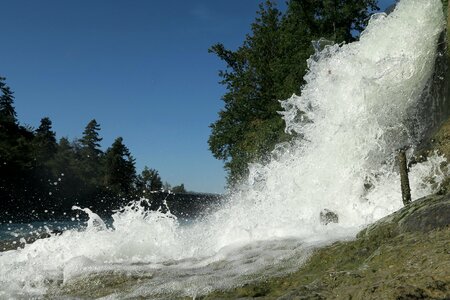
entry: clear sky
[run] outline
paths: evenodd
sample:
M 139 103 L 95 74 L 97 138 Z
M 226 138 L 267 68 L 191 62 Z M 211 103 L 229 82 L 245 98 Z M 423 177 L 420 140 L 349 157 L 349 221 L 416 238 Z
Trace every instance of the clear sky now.
M 39 0 L 0 0 L 1 13 L 0 20 L 0 76 L 5 76 L 16 97 L 15 107 L 21 123 L 37 127 L 42 117 L 49 116 L 58 137 L 79 138 L 86 124 L 94 118 L 100 123 L 103 149 L 109 147 L 117 136 L 121 136 L 135 158 L 138 172 L 146 165 L 159 171 L 163 180 L 173 185 L 184 183 L 187 189 L 202 192 L 224 192 L 225 174 L 222 163 L 213 158 L 208 149 L 207 140 L 210 133 L 209 124 L 215 121 L 222 104 L 220 98 L 226 91 L 219 83 L 218 71 L 225 66 L 214 54 L 208 54 L 207 49 L 216 42 L 222 42 L 227 47 L 234 49 L 241 44 L 253 21 L 260 0 L 192 0 L 188 1 L 176 0 L 115 0 Z M 382 0 L 379 5 L 384 8 L 394 0 Z M 278 0 L 281 8 L 285 7 L 283 0 Z

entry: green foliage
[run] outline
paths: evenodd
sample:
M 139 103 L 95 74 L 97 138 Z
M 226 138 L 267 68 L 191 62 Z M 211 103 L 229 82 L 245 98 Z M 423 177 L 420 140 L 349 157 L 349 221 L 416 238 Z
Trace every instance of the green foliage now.
M 251 161 L 260 158 L 276 143 L 286 138 L 283 132 L 283 125 L 277 113 L 280 108 L 275 83 L 279 74 L 277 68 L 277 57 L 281 56 L 280 13 L 269 1 L 261 5 L 256 21 L 252 26 L 253 35 L 248 35 L 243 45 L 235 51 L 228 50 L 221 44 L 217 44 L 211 47 L 210 52 L 214 53 L 227 64 L 227 69 L 218 73 L 222 78 L 221 83 L 227 87 L 228 91 L 222 99 L 225 103 L 224 109 L 219 112 L 219 120 L 211 125 L 212 133 L 209 139 L 209 146 L 215 157 L 226 161 L 225 167 L 229 172 L 229 179 L 235 181 L 245 174 L 246 164 Z
M 133 190 L 133 186 L 136 175 L 135 170 L 135 160 L 131 155 L 129 149 L 123 144 L 123 140 L 120 136 L 114 142 L 110 148 L 106 151 L 105 158 L 105 184 L 107 188 L 121 195 L 129 195 Z
M 161 190 L 163 186 L 161 178 L 159 175 L 158 171 L 154 169 L 149 169 L 146 165 L 140 175 L 137 176 L 136 185 L 137 190 L 140 194 L 144 196 L 149 194 L 150 192 L 155 191 L 159 191 Z
M 100 126 L 94 118 L 87 124 L 83 133 L 83 136 L 80 142 L 83 148 L 83 153 L 85 153 L 87 157 L 92 158 L 99 157 L 102 153 L 99 142 L 103 141 L 99 136 Z
M 140 175 L 136 176 L 135 161 L 129 150 L 124 144 L 122 138 L 117 138 L 105 154 L 101 149 L 100 125 L 96 120 L 92 120 L 86 125 L 81 139 L 72 141 L 63 137 L 57 142 L 55 133 L 52 129 L 52 123 L 49 117 L 42 118 L 39 127 L 35 130 L 19 125 L 14 108 L 14 100 L 13 93 L 5 82 L 5 78 L 0 77 L 0 203 L 2 210 L 0 221 L 13 219 L 48 218 L 44 211 L 69 211 L 74 204 L 86 207 L 95 207 L 96 211 L 107 210 L 118 208 L 144 191 L 150 192 L 159 190 L 164 186 L 157 170 L 145 167 Z
M 86 126 L 81 139 L 80 140 L 80 145 L 78 153 L 82 168 L 81 169 L 83 177 L 91 179 L 87 184 L 86 188 L 90 186 L 94 188 L 98 187 L 102 184 L 103 170 L 103 158 L 104 154 L 100 147 L 100 143 L 102 139 L 99 134 L 100 126 L 94 118 Z
M 352 31 L 360 32 L 364 29 L 370 15 L 370 12 L 379 9 L 376 0 L 291 0 L 289 4 L 289 10 L 304 22 L 314 38 L 323 37 L 333 40 L 339 43 L 352 41 L 355 39 L 352 34 Z
M 247 35 L 242 45 L 236 51 L 228 50 L 221 42 L 208 49 L 226 63 L 226 69 L 219 72 L 220 82 L 227 88 L 227 92 L 223 95 L 224 107 L 219 113 L 218 120 L 209 126 L 212 130 L 208 142 L 211 151 L 216 158 L 225 161 L 225 167 L 228 172 L 228 181 L 231 186 L 247 174 L 248 162 L 264 160 L 276 144 L 292 139 L 284 131 L 284 123 L 278 113 L 281 109 L 279 101 L 299 92 L 306 72 L 306 61 L 314 52 L 311 42 L 322 37 L 340 42 L 348 42 L 356 39 L 352 34 L 362 31 L 369 16 L 369 11 L 377 9 L 376 0 L 290 0 L 286 13 L 281 13 L 271 1 L 260 4 L 256 19 L 251 26 L 251 34 Z
M 0 124 L 3 123 L 13 123 L 15 124 L 17 122 L 16 117 L 16 113 L 14 107 L 14 98 L 13 93 L 10 89 L 9 86 L 7 86 L 5 82 L 6 78 L 2 77 L 0 77 L 0 90 L 1 94 L 0 99 Z
M 67 203 L 67 207 L 73 206 L 73 201 L 77 200 L 83 204 L 89 201 L 82 198 L 89 196 L 83 193 L 83 188 L 87 185 L 86 182 L 92 181 L 88 178 L 84 178 L 81 169 L 81 165 L 76 153 L 77 143 L 70 143 L 68 138 L 62 137 L 57 145 L 57 150 L 55 154 L 49 162 L 51 173 L 49 177 L 54 179 L 58 184 L 58 189 L 54 193 L 54 198 L 59 198 L 62 203 L 63 204 Z M 92 190 L 93 188 L 88 189 Z
M 41 119 L 40 126 L 36 129 L 35 134 L 33 141 L 35 152 L 35 157 L 38 162 L 43 163 L 50 160 L 55 154 L 57 150 L 57 146 L 55 134 L 52 130 L 52 124 L 51 120 L 47 117 Z
M 180 184 L 180 185 L 173 187 L 171 191 L 174 193 L 185 193 L 187 192 L 184 186 L 184 184 Z
M 167 192 L 168 191 L 170 191 L 172 187 L 171 186 L 166 180 L 162 185 L 162 189 Z

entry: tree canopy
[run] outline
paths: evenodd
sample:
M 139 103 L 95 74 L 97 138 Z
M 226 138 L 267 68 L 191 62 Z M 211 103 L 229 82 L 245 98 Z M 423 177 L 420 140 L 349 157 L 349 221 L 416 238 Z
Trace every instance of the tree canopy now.
M 110 148 L 106 151 L 105 158 L 105 183 L 108 188 L 119 194 L 128 194 L 132 191 L 136 175 L 135 166 L 135 160 L 131 155 L 129 150 L 123 143 L 123 138 L 119 137 L 114 142 Z
M 13 93 L 9 87 L 10 86 L 7 86 L 5 82 L 6 78 L 4 77 L 0 77 L 0 90 L 1 94 L 0 99 L 0 122 L 5 123 L 15 123 L 17 122 L 15 109 L 14 106 L 14 98 Z
M 137 187 L 139 191 L 142 191 L 143 195 L 147 195 L 147 194 L 152 192 L 161 190 L 163 188 L 163 184 L 160 176 L 157 170 L 153 169 L 149 169 L 146 165 L 143 170 L 141 174 L 137 176 Z
M 339 43 L 354 41 L 368 20 L 370 12 L 377 9 L 376 0 L 290 0 L 284 13 L 280 11 L 272 1 L 266 1 L 260 5 L 255 20 L 251 25 L 251 33 L 247 34 L 241 46 L 234 50 L 229 50 L 221 42 L 214 45 L 208 50 L 220 58 L 227 65 L 224 70 L 219 71 L 220 82 L 228 91 L 221 97 L 225 107 L 218 113 L 218 119 L 210 125 L 211 133 L 208 142 L 210 150 L 216 158 L 224 161 L 228 176 L 228 183 L 232 185 L 246 175 L 248 162 L 264 160 L 277 143 L 289 140 L 293 138 L 284 132 L 285 125 L 278 113 L 281 109 L 279 101 L 287 98 L 294 93 L 300 93 L 306 71 L 306 61 L 314 52 L 311 41 L 326 38 Z
M 122 137 L 118 137 L 104 153 L 101 146 L 100 124 L 94 119 L 87 123 L 80 139 L 71 141 L 63 136 L 58 142 L 52 127 L 52 121 L 47 117 L 42 118 L 37 129 L 21 126 L 14 108 L 14 96 L 4 77 L 0 77 L 0 202 L 2 209 L 0 221 L 15 219 L 48 218 L 45 212 L 60 212 L 69 210 L 75 204 L 85 207 L 95 207 L 97 212 L 110 211 L 142 196 L 151 198 L 151 191 L 158 191 L 162 189 L 162 180 L 157 170 L 145 167 L 140 175 L 136 175 L 135 161 Z

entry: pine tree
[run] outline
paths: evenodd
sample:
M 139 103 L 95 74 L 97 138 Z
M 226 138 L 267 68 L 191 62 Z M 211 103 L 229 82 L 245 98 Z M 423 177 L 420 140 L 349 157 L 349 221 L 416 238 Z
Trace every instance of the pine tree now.
M 136 187 L 138 191 L 145 195 L 153 191 L 157 191 L 161 190 L 163 185 L 162 182 L 161 178 L 159 175 L 158 171 L 154 169 L 149 169 L 146 165 L 140 175 L 137 176 L 136 183 Z
M 81 197 L 87 198 L 91 195 L 84 195 L 85 191 L 83 185 L 81 164 L 77 160 L 75 148 L 77 147 L 77 142 L 70 143 L 68 139 L 64 137 L 62 137 L 57 145 L 57 151 L 51 161 L 51 166 L 52 176 L 58 184 L 58 193 L 53 196 L 58 196 L 62 204 L 66 203 L 66 208 L 70 209 L 74 202 L 81 200 L 85 203 L 93 199 L 81 199 Z
M 101 156 L 102 152 L 100 148 L 100 143 L 103 139 L 99 137 L 100 126 L 94 118 L 87 125 L 83 133 L 83 137 L 80 140 L 82 147 L 83 154 L 88 158 L 93 159 L 99 158 Z
M 17 124 L 16 114 L 14 106 L 14 98 L 13 94 L 14 94 L 9 87 L 10 86 L 7 86 L 5 82 L 6 78 L 4 77 L 0 77 L 0 90 L 1 94 L 0 99 L 0 125 L 1 127 L 1 123 L 12 123 Z
M 378 10 L 377 0 L 290 0 L 288 7 L 291 17 L 302 20 L 309 30 L 312 37 L 317 39 L 321 37 L 332 40 L 337 43 L 354 41 L 357 37 L 355 34 L 360 32 L 364 29 L 372 11 Z
M 232 185 L 247 175 L 248 162 L 265 160 L 275 144 L 292 139 L 284 131 L 285 124 L 277 112 L 282 110 L 278 100 L 288 99 L 293 93 L 299 93 L 306 70 L 306 61 L 314 52 L 311 42 L 322 37 L 339 42 L 353 41 L 357 33 L 363 29 L 370 12 L 376 9 L 376 0 L 290 0 L 286 12 L 282 15 L 271 0 L 261 4 L 255 20 L 251 27 L 251 34 L 247 35 L 242 45 L 236 51 L 228 50 L 221 42 L 208 49 L 226 63 L 226 69 L 219 72 L 221 83 L 228 89 L 223 97 L 224 107 L 219 113 L 218 120 L 211 125 L 211 134 L 208 141 L 209 147 L 215 158 L 225 161 L 225 167 L 228 172 L 228 183 Z
M 180 185 L 173 187 L 172 190 L 173 193 L 185 193 L 187 192 L 184 186 L 184 184 L 180 184 Z
M 103 170 L 102 162 L 103 158 L 103 153 L 101 149 L 99 144 L 103 139 L 99 136 L 100 126 L 94 118 L 87 125 L 84 130 L 82 138 L 79 140 L 80 144 L 80 148 L 78 152 L 80 158 L 80 162 L 82 166 L 82 173 L 87 186 L 90 186 L 90 188 L 96 188 L 102 184 Z
M 229 173 L 229 183 L 235 182 L 246 175 L 247 165 L 250 161 L 263 158 L 276 143 L 286 139 L 284 132 L 284 125 L 277 112 L 281 109 L 275 88 L 278 81 L 276 70 L 277 58 L 281 56 L 280 12 L 271 1 L 266 1 L 260 8 L 256 19 L 252 26 L 252 34 L 247 36 L 242 46 L 235 51 L 228 50 L 221 44 L 217 44 L 210 48 L 210 52 L 214 53 L 227 64 L 227 69 L 218 73 L 222 78 L 221 84 L 227 86 L 228 92 L 221 98 L 225 103 L 224 109 L 219 112 L 219 119 L 211 125 L 212 132 L 208 141 L 210 149 L 215 157 L 226 161 L 225 166 Z
M 46 163 L 55 155 L 57 148 L 55 133 L 52 129 L 52 124 L 51 120 L 47 117 L 41 119 L 40 125 L 36 131 L 35 137 L 33 143 L 34 141 L 34 146 L 36 155 L 36 159 L 42 163 Z
M 106 151 L 105 158 L 105 185 L 112 191 L 121 195 L 128 195 L 132 192 L 134 188 L 133 184 L 136 178 L 135 165 L 135 160 L 131 155 L 129 149 L 123 144 L 123 140 L 120 136 L 114 142 L 110 148 Z

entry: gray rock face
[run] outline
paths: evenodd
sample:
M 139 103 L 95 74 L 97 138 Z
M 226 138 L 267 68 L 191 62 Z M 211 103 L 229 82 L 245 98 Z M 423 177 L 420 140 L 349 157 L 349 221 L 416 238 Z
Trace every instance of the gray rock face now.
M 416 201 L 414 207 L 405 210 L 405 214 L 402 219 L 399 220 L 399 227 L 402 232 L 427 232 L 436 229 L 441 229 L 450 225 L 450 196 L 448 195 L 444 197 L 437 196 L 434 198 L 428 197 Z
M 358 236 L 368 235 L 375 236 L 382 238 L 395 236 L 402 233 L 415 232 L 420 232 L 425 233 L 437 229 L 442 229 L 450 226 L 450 194 L 445 195 L 431 195 L 412 202 L 398 211 L 384 218 L 369 226 L 358 234 Z

